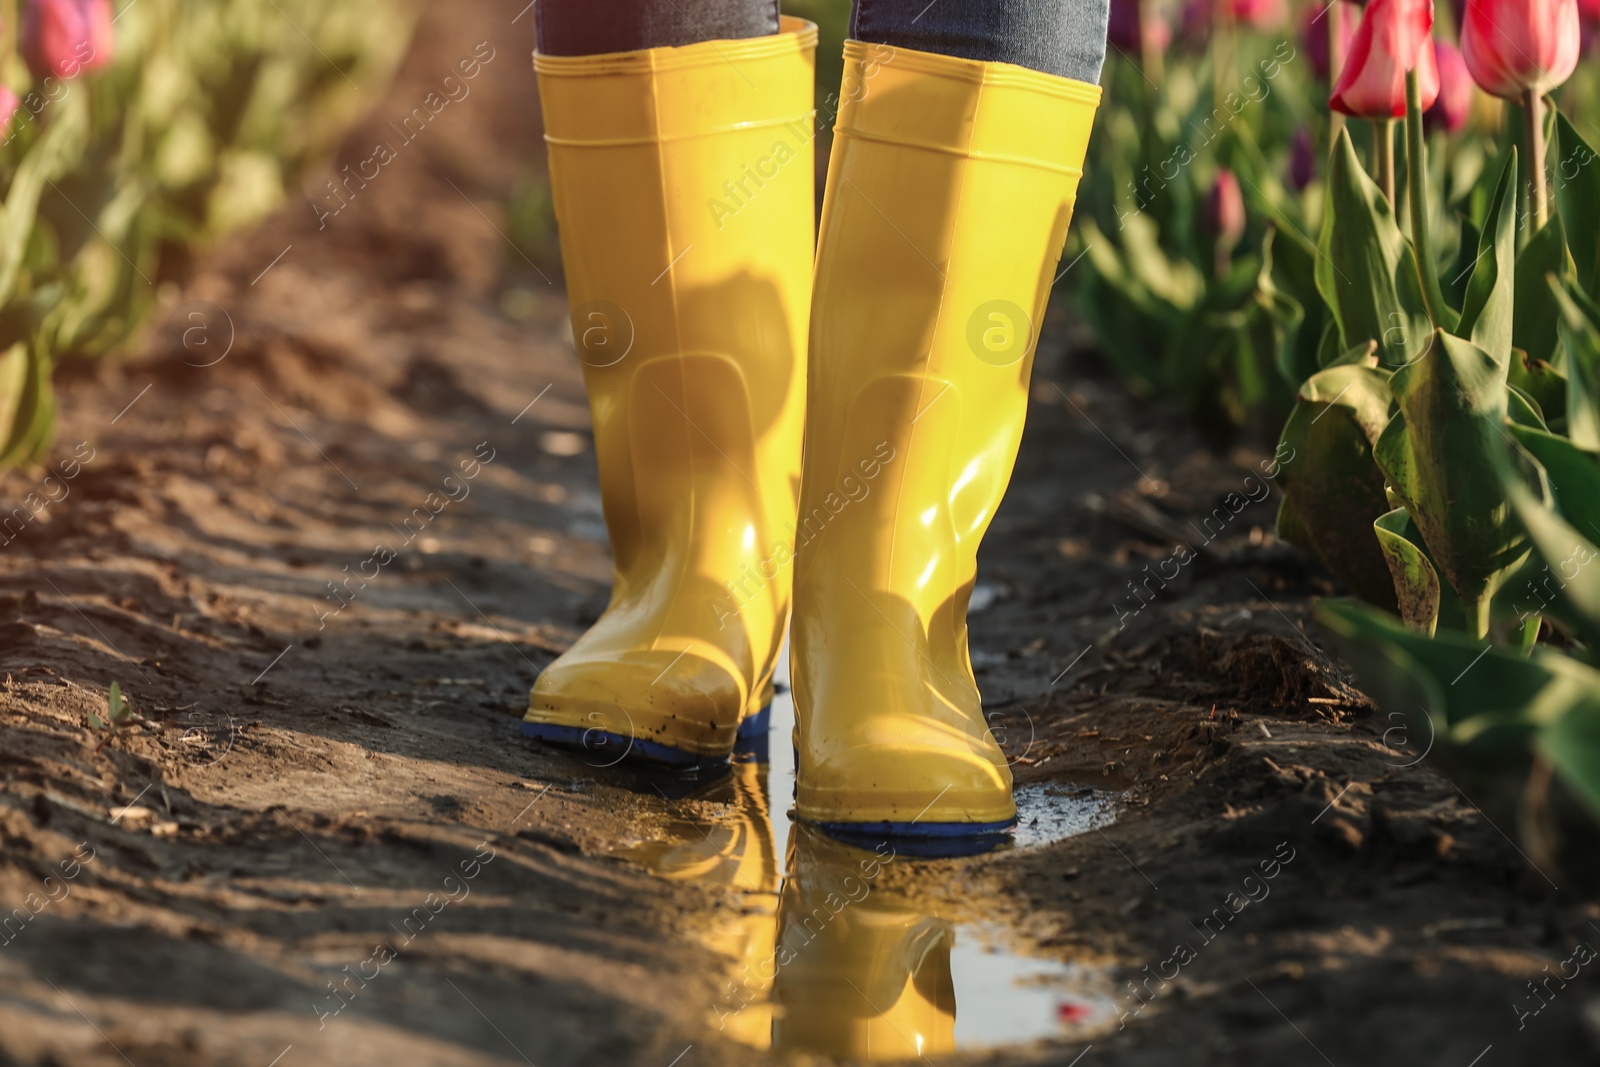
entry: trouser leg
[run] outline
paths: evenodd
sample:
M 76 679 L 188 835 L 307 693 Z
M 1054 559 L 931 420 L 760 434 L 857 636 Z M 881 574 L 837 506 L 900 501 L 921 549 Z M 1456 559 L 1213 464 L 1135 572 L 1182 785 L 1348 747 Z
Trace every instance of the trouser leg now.
M 867 42 L 987 62 L 1008 63 L 1086 83 L 1098 83 L 1105 56 L 1109 0 L 931 0 L 856 0 L 850 37 Z
M 538 52 L 546 55 L 563 56 L 590 55 L 687 45 L 710 40 L 748 39 L 776 34 L 779 28 L 778 0 L 537 0 L 534 11 Z

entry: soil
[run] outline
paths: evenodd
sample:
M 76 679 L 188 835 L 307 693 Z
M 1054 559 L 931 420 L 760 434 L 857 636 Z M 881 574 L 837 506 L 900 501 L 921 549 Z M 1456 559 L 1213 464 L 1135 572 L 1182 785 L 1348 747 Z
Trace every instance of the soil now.
M 395 136 L 390 126 L 484 41 L 495 53 L 459 100 L 331 217 L 296 198 L 264 228 L 205 254 L 191 276 L 164 289 L 164 318 L 137 356 L 61 368 L 59 432 L 45 467 L 5 474 L 0 499 L 60 498 L 0 534 L 0 903 L 0 1065 L 638 1064 L 656 1067 L 769 1062 L 711 1025 L 732 961 L 705 932 L 742 903 L 730 886 L 660 878 L 615 853 L 664 834 L 680 809 L 650 777 L 522 742 L 515 731 L 530 680 L 602 610 L 610 579 L 584 396 L 558 279 L 509 246 L 501 213 L 515 181 L 541 166 L 538 112 L 521 1 L 429 5 L 403 73 L 306 196 Z M 979 561 L 987 605 L 972 616 L 974 665 L 1021 784 L 1114 789 L 1124 800 L 1114 825 L 1043 846 L 962 860 L 895 862 L 885 887 L 1000 926 L 1030 954 L 1096 963 L 1111 979 L 1111 1013 L 1030 1046 L 939 1055 L 944 1063 L 1474 1065 L 1593 1063 L 1596 969 L 1552 980 L 1580 943 L 1600 943 L 1600 909 L 1518 851 L 1513 807 L 1443 775 L 1437 757 L 1362 697 L 1307 621 L 1329 582 L 1274 536 L 1268 453 L 1207 451 L 1179 414 L 1134 398 L 1102 374 L 1059 306 L 1042 341 L 1022 461 Z M 102 730 L 114 682 L 138 716 Z

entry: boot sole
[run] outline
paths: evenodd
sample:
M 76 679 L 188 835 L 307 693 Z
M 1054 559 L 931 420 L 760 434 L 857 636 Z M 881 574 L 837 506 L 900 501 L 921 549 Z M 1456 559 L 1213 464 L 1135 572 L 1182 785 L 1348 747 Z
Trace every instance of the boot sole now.
M 728 761 L 728 755 L 709 756 L 673 747 L 662 743 L 632 738 L 606 731 L 557 724 L 523 722 L 520 729 L 523 735 L 566 749 L 593 753 L 610 750 L 613 745 L 624 752 L 613 763 L 625 760 L 677 769 L 718 767 Z M 737 731 L 734 750 L 737 754 L 764 757 L 766 735 L 770 728 L 770 703 L 759 711 L 743 720 Z
M 1011 841 L 1011 832 L 1018 823 L 1017 816 L 991 823 L 886 821 L 868 822 L 822 822 L 813 824 L 829 836 L 846 844 L 872 849 L 881 843 L 890 843 L 897 852 L 924 858 L 949 858 L 981 854 Z

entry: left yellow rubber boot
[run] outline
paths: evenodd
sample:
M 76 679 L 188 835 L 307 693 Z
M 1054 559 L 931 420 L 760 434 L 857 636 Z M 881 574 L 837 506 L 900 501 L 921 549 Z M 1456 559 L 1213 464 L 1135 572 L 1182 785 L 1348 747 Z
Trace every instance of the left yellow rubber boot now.
M 805 465 L 799 518 L 791 665 L 797 720 L 797 814 L 833 832 L 965 837 L 1004 829 L 1016 820 L 1009 768 L 987 727 L 968 655 L 966 617 L 979 544 L 1009 481 L 1021 437 L 1036 336 L 1064 242 L 1100 89 L 1091 85 L 1006 64 L 980 62 L 851 41 L 846 44 L 845 103 L 839 114 L 823 209 L 813 295 Z
M 724 759 L 740 730 L 767 702 L 789 609 L 793 520 L 799 479 L 814 196 L 812 132 L 815 25 L 787 18 L 778 35 L 600 55 L 535 57 L 574 333 L 590 401 L 604 515 L 616 565 L 611 601 L 598 622 L 536 679 L 522 729 L 529 736 L 593 750 L 605 765 L 628 756 L 676 766 Z

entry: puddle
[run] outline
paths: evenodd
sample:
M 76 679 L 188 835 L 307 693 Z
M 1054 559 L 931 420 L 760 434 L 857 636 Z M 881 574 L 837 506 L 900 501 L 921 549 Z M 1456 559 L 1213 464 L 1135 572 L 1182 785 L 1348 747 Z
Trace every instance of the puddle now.
M 707 1007 L 712 1026 L 752 1047 L 876 1062 L 1091 1034 L 1115 1018 L 1113 986 L 1105 969 L 1020 955 L 999 926 L 955 921 L 879 886 L 885 867 L 907 859 L 885 842 L 874 851 L 839 842 L 789 818 L 795 770 L 789 737 L 794 714 L 785 671 L 771 711 L 770 762 L 736 761 L 729 774 L 675 803 L 679 814 L 666 839 L 639 844 L 622 853 L 667 879 L 711 882 L 742 891 L 745 904 L 737 913 L 719 916 L 708 940 L 735 963 L 718 1002 Z M 1019 825 L 1009 848 L 1030 848 L 1109 824 L 1114 819 L 1114 798 L 1101 790 L 1024 785 L 1018 789 Z M 941 877 L 936 863 L 928 877 Z

